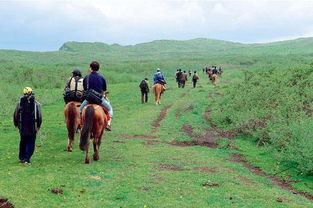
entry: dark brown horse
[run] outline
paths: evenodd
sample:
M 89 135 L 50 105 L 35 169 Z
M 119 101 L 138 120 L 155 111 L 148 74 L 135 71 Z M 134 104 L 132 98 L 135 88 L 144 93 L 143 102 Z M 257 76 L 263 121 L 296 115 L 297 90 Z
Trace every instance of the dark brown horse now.
M 160 103 L 160 99 L 162 94 L 165 90 L 165 87 L 161 84 L 158 83 L 153 86 L 153 87 L 155 98 L 156 105 L 159 105 Z
M 93 158 L 95 161 L 99 160 L 99 152 L 101 141 L 102 136 L 105 128 L 107 125 L 108 119 L 102 107 L 98 105 L 93 104 L 89 104 L 83 109 L 82 116 L 82 128 L 80 138 L 80 142 L 79 146 L 81 150 L 86 151 L 85 163 L 87 164 L 90 162 L 88 150 L 89 146 L 89 139 L 93 139 L 93 143 L 94 151 Z
M 75 133 L 79 127 L 79 108 L 81 104 L 80 102 L 69 102 L 65 107 L 64 112 L 67 130 L 68 130 L 68 144 L 66 149 L 70 152 L 72 151 L 75 134 Z

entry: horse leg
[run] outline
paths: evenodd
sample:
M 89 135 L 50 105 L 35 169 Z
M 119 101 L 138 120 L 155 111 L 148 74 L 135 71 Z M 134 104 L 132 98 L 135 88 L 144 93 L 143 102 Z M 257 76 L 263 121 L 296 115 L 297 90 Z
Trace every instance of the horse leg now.
M 69 136 L 68 141 L 67 150 L 68 152 L 72 152 L 73 142 L 74 142 L 74 138 L 70 138 Z
M 98 140 L 100 140 L 98 138 L 94 138 L 93 143 L 94 150 L 93 159 L 94 160 L 96 161 L 99 160 L 99 147 L 98 142 L 99 144 Z
M 85 164 L 89 164 L 90 162 L 89 153 L 88 149 L 89 151 L 89 140 L 86 145 L 86 153 L 85 160 Z

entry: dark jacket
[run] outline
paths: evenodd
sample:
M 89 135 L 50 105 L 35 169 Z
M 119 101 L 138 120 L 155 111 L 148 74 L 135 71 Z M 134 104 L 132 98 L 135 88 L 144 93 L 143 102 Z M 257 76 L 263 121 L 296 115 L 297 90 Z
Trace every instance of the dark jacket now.
M 14 122 L 14 126 L 19 128 L 19 130 L 20 134 L 24 136 L 28 136 L 36 134 L 38 130 L 41 126 L 42 122 L 41 105 L 35 100 L 34 96 L 24 96 L 20 98 L 20 102 L 17 103 L 14 113 L 13 118 Z
M 90 74 L 85 77 L 83 82 L 84 90 L 87 91 L 88 89 L 92 89 L 101 94 L 105 91 L 107 91 L 107 86 L 106 81 L 103 75 L 100 74 L 96 72 L 91 72 Z
M 187 74 L 183 73 L 180 80 L 183 81 L 187 81 Z
M 149 91 L 149 86 L 147 81 L 146 80 L 142 80 L 139 86 L 142 92 L 148 93 Z

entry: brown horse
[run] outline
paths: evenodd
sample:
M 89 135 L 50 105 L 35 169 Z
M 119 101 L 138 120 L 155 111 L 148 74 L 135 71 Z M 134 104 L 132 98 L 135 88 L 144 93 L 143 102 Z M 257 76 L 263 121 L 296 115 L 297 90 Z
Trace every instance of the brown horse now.
M 68 143 L 67 148 L 66 148 L 68 152 L 71 152 L 72 150 L 75 134 L 75 133 L 79 127 L 79 108 L 81 104 L 80 102 L 69 102 L 65 107 L 64 112 L 67 130 L 68 130 Z
M 85 163 L 87 164 L 90 162 L 88 150 L 89 146 L 89 138 L 93 139 L 93 143 L 94 151 L 93 158 L 95 161 L 99 160 L 99 152 L 101 141 L 102 136 L 105 128 L 107 125 L 108 119 L 102 107 L 98 105 L 93 104 L 89 104 L 83 109 L 82 116 L 82 120 L 83 120 L 81 133 L 80 138 L 80 142 L 79 146 L 81 150 L 86 151 Z
M 159 105 L 160 104 L 160 100 L 161 96 L 165 90 L 165 87 L 161 84 L 158 83 L 153 86 L 153 87 L 155 98 L 156 105 Z
M 217 76 L 218 75 L 214 74 L 212 76 L 212 84 L 215 85 L 217 80 Z

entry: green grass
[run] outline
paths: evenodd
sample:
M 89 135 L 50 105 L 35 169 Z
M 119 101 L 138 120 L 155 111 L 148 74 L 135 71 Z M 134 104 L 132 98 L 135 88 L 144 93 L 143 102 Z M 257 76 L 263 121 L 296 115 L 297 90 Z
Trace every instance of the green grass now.
M 2 143 L 0 150 L 2 156 L 0 160 L 2 170 L 0 174 L 1 181 L 0 196 L 7 198 L 18 207 L 144 207 L 202 207 L 309 207 L 313 204 L 305 199 L 275 186 L 268 180 L 255 175 L 240 165 L 228 160 L 230 151 L 226 149 L 213 149 L 198 146 L 188 147 L 173 146 L 165 143 L 175 140 L 192 140 L 180 130 L 185 123 L 193 126 L 198 133 L 204 132 L 206 125 L 202 115 L 211 101 L 208 96 L 215 88 L 207 84 L 206 78 L 201 77 L 199 88 L 190 90 L 183 99 L 179 96 L 188 89 L 177 89 L 172 81 L 162 100 L 162 106 L 154 106 L 151 96 L 149 104 L 141 105 L 137 83 L 119 84 L 110 84 L 111 100 L 116 116 L 113 122 L 114 131 L 105 133 L 101 147 L 100 160 L 89 165 L 84 164 L 84 154 L 78 149 L 76 136 L 74 152 L 70 153 L 64 151 L 67 141 L 66 132 L 63 115 L 63 103 L 53 103 L 43 106 L 43 126 L 37 140 L 41 146 L 37 147 L 30 166 L 21 165 L 17 161 L 18 133 L 12 126 L 10 119 L 5 120 L 1 128 L 2 133 L 0 137 Z M 168 104 L 172 104 L 158 131 L 154 134 L 159 142 L 152 145 L 148 143 L 150 139 L 130 138 L 124 135 L 150 134 L 152 129 L 151 123 L 157 118 L 162 108 Z M 62 188 L 65 193 L 59 195 L 53 194 L 48 190 L 57 187 Z M 192 105 L 191 111 L 183 111 L 180 117 L 176 118 L 176 113 L 186 106 Z M 219 183 L 219 187 L 202 187 L 205 182 Z M 164 167 L 177 167 L 180 170 L 168 170 Z M 279 197 L 284 198 L 285 202 L 281 203 L 275 200 Z M 206 172 L 198 169 L 208 167 L 211 171 Z M 192 88 L 189 83 L 187 88 Z
M 233 92 L 233 86 L 264 69 L 272 68 L 286 70 L 289 66 L 305 70 L 312 61 L 312 48 L 308 47 L 313 39 L 305 39 L 267 44 L 256 44 L 248 45 L 214 40 L 196 39 L 188 41 L 160 41 L 132 46 L 107 45 L 100 43 L 65 43 L 60 51 L 42 53 L 0 50 L 0 70 L 3 71 L 0 86 L 0 120 L 0 167 L 0 198 L 7 198 L 17 207 L 145 207 L 223 207 L 313 207 L 312 202 L 293 194 L 274 185 L 267 179 L 256 175 L 239 164 L 229 160 L 231 153 L 244 154 L 249 162 L 272 175 L 289 167 L 278 162 L 276 153 L 271 146 L 257 147 L 252 136 L 238 137 L 232 140 L 219 138 L 220 148 L 215 149 L 199 146 L 183 147 L 168 145 L 173 141 L 189 141 L 193 140 L 181 128 L 186 124 L 191 125 L 195 134 L 204 135 L 209 128 L 203 116 L 208 109 L 218 110 L 234 100 L 225 100 L 220 96 L 209 96 L 217 92 L 226 96 Z M 84 75 L 91 60 L 101 61 L 101 71 L 108 79 L 109 94 L 115 113 L 112 132 L 104 132 L 99 161 L 84 165 L 84 153 L 78 149 L 77 134 L 73 153 L 64 152 L 67 143 L 67 134 L 64 121 L 62 96 L 64 84 L 74 67 L 81 68 Z M 43 108 L 43 126 L 37 137 L 37 147 L 30 166 L 19 164 L 17 159 L 19 139 L 17 130 L 13 128 L 12 117 L 13 110 L 24 86 L 31 86 Z M 155 106 L 151 93 L 149 104 L 140 104 L 139 82 L 145 77 L 151 78 L 157 66 L 161 68 L 169 82 L 168 89 L 163 97 L 161 106 Z M 185 89 L 177 89 L 173 79 L 177 68 L 198 70 L 200 77 L 198 88 L 192 90 L 190 82 Z M 296 189 L 312 194 L 313 180 L 311 176 L 301 175 L 294 168 L 276 175 L 277 177 L 290 180 Z M 204 65 L 218 64 L 224 67 L 225 74 L 216 87 L 211 85 L 201 71 Z M 171 105 L 156 132 L 152 133 L 152 124 L 158 117 L 163 107 Z M 219 118 L 238 113 L 235 109 L 230 115 L 225 110 L 218 119 L 213 111 L 212 118 L 219 127 L 229 129 L 234 126 L 221 124 Z M 65 194 L 54 195 L 50 190 L 57 187 L 62 188 Z M 208 182 L 219 183 L 218 187 L 205 187 L 201 185 Z M 227 144 L 237 145 L 242 151 L 227 149 Z M 145 138 L 141 135 L 152 135 L 156 138 Z M 252 95 L 247 98 L 253 101 L 256 96 Z M 283 199 L 282 203 L 276 201 L 279 197 Z M 190 89 L 185 97 L 180 96 Z

